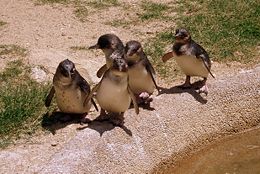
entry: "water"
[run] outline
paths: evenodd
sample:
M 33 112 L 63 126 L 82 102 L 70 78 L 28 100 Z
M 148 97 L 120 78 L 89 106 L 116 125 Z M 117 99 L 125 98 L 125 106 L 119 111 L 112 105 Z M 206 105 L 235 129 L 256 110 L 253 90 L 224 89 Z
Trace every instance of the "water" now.
M 162 173 L 181 174 L 260 174 L 260 128 L 246 132 L 238 134 L 224 139 L 213 144 L 200 151 L 189 158 L 180 162 L 179 165 L 174 168 L 170 168 Z

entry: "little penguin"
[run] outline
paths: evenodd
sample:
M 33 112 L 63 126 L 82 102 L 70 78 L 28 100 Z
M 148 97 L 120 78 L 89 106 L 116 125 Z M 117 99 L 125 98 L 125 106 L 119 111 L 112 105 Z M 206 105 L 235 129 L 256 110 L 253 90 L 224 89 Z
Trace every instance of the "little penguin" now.
M 93 88 L 90 94 L 85 101 L 86 105 L 89 102 L 94 93 L 96 93 L 96 99 L 101 109 L 100 117 L 106 115 L 106 111 L 109 113 L 114 113 L 118 114 L 118 120 L 112 123 L 119 126 L 122 126 L 123 122 L 123 115 L 126 110 L 130 107 L 131 101 L 132 100 L 133 102 L 136 114 L 138 114 L 139 110 L 135 97 L 133 93 L 129 87 L 127 68 L 127 64 L 125 60 L 126 59 L 122 59 L 122 55 L 118 54 L 114 54 L 113 58 L 113 62 L 112 66 L 108 69 L 102 77 L 101 81 Z
M 82 114 L 85 116 L 89 111 L 92 105 L 92 103 L 97 111 L 98 111 L 98 109 L 93 99 L 91 97 L 90 101 L 84 104 L 84 100 L 86 99 L 90 92 L 90 86 L 86 80 L 82 77 L 76 69 L 74 63 L 68 59 L 61 61 L 57 68 L 53 80 L 53 85 L 45 101 L 45 107 L 49 107 L 52 99 L 54 95 L 55 94 L 57 105 L 60 111 L 64 113 L 73 114 Z M 85 119 L 84 117 L 83 120 Z
M 190 78 L 192 76 L 196 76 L 203 77 L 202 85 L 203 85 L 199 90 L 200 93 L 205 93 L 207 96 L 208 92 L 208 88 L 206 84 L 207 79 L 209 74 L 214 78 L 215 78 L 213 74 L 212 74 L 210 70 L 211 68 L 211 61 L 210 61 L 208 53 L 206 52 L 204 48 L 191 39 L 191 35 L 190 34 L 186 29 L 182 28 L 176 30 L 175 35 L 175 42 L 172 49 L 173 51 L 165 54 L 162 58 L 162 61 L 165 62 L 172 57 L 175 57 L 177 63 L 186 76 L 186 79 L 184 84 L 179 87 L 185 88 L 189 88 L 191 87 Z
M 150 96 L 154 91 L 155 87 L 158 91 L 158 87 L 157 85 L 154 77 L 155 75 L 155 71 L 152 65 L 144 52 L 140 42 L 134 40 L 130 40 L 132 41 L 127 42 L 125 48 L 126 55 L 126 59 L 128 66 L 129 81 L 129 85 L 134 94 L 138 97 L 136 98 L 143 100 L 139 102 L 141 102 L 148 103 L 152 101 L 152 97 L 151 99 Z
M 124 45 L 120 38 L 114 34 L 103 34 L 105 35 L 101 35 L 98 39 L 98 42 L 94 45 L 89 47 L 89 49 L 101 49 L 105 55 L 106 61 L 106 65 L 103 65 L 97 72 L 97 77 L 99 77 L 99 78 L 103 75 L 105 71 L 111 67 L 113 63 L 113 61 L 110 57 L 114 54 L 124 54 Z

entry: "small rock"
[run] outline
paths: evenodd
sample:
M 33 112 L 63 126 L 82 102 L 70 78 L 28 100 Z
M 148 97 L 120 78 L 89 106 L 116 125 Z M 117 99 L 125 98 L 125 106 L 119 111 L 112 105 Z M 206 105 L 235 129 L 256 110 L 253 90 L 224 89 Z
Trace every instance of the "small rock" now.
M 39 83 L 47 81 L 47 74 L 44 70 L 39 67 L 33 67 L 31 70 L 31 77 L 36 81 Z
M 238 72 L 242 74 L 245 73 L 250 73 L 254 71 L 250 69 L 251 70 L 249 70 L 242 69 Z
M 58 145 L 58 143 L 56 142 L 52 142 L 51 145 L 52 146 L 54 147 Z
M 153 32 L 151 31 L 147 31 L 146 34 L 153 34 Z

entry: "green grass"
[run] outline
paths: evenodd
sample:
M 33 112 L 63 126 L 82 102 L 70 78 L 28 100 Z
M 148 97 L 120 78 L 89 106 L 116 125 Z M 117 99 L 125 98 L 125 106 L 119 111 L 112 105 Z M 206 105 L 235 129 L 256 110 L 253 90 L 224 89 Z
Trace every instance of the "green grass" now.
M 0 57 L 1 55 L 5 55 L 18 56 L 23 57 L 27 55 L 27 51 L 26 49 L 21 47 L 17 45 L 0 45 Z
M 0 27 L 6 25 L 7 23 L 8 22 L 0 21 Z
M 113 6 L 118 6 L 120 5 L 118 1 L 119 0 L 97 0 L 95 1 L 91 1 L 87 3 L 89 6 L 97 9 L 101 9 Z
M 119 27 L 128 28 L 131 26 L 129 25 L 136 23 L 133 21 L 128 21 L 124 20 L 120 19 L 122 20 L 115 20 L 107 22 L 104 24 L 109 25 L 115 27 Z
M 88 48 L 84 46 L 73 46 L 69 48 L 73 50 L 75 51 L 80 50 L 88 50 Z
M 88 7 L 89 8 L 93 8 L 98 10 L 108 8 L 114 6 L 118 6 L 119 4 L 117 0 L 109 0 L 89 1 L 91 2 L 80 0 L 75 0 L 70 2 L 75 6 L 75 8 L 74 12 L 76 16 L 77 17 L 78 17 L 80 21 L 84 22 L 87 21 L 87 17 L 89 13 Z
M 207 49 L 213 59 L 219 61 L 238 61 L 244 63 L 252 62 L 257 55 L 256 46 L 260 46 L 260 22 L 259 18 L 260 14 L 260 3 L 256 0 L 243 0 L 235 1 L 233 0 L 229 1 L 217 0 L 213 1 L 207 0 L 199 0 L 195 1 L 179 1 L 179 12 L 182 14 L 179 18 L 178 26 L 184 26 L 189 29 L 194 40 L 198 42 Z
M 179 74 L 179 69 L 173 58 L 166 63 L 162 63 L 161 58 L 168 50 L 165 48 L 171 48 L 174 42 L 174 35 L 172 34 L 176 28 L 183 27 L 187 28 L 190 32 L 193 39 L 205 48 L 213 61 L 225 62 L 230 61 L 237 61 L 243 63 L 255 63 L 259 62 L 260 56 L 256 46 L 260 46 L 260 24 L 259 20 L 260 12 L 260 4 L 255 0 L 224 1 L 218 0 L 214 1 L 204 0 L 199 0 L 195 1 L 179 1 L 177 6 L 173 7 L 179 12 L 179 16 L 176 18 L 177 24 L 174 29 L 167 29 L 159 33 L 153 38 L 148 40 L 144 46 L 146 52 L 151 58 L 151 60 L 160 76 L 166 79 L 171 78 Z
M 75 8 L 74 12 L 75 16 L 82 22 L 83 22 L 87 21 L 87 17 L 89 13 L 89 11 L 87 7 L 86 3 L 82 3 L 81 1 L 77 1 L 75 2 L 74 3 Z
M 158 34 L 153 38 L 147 41 L 144 45 L 144 50 L 147 55 L 148 55 L 151 62 L 155 67 L 156 71 L 159 73 L 160 77 L 165 78 L 169 77 L 173 78 L 178 75 L 179 70 L 177 66 L 175 66 L 175 62 L 174 61 L 170 61 L 166 63 L 164 63 L 161 61 L 161 57 L 166 53 L 165 49 L 168 45 L 172 45 L 173 41 L 174 41 L 173 37 L 173 33 L 170 31 L 165 31 L 167 32 L 162 32 Z
M 150 2 L 148 1 L 142 1 L 141 6 L 142 10 L 143 8 L 143 13 L 138 16 L 140 17 L 142 21 L 154 19 L 164 19 L 168 18 L 165 14 L 165 13 L 169 8 L 166 4 Z
M 71 0 L 37 0 L 39 4 L 49 4 L 60 3 L 65 4 L 69 2 Z
M 0 101 L 0 147 L 6 147 L 15 138 L 19 138 L 20 135 L 25 134 L 31 134 L 37 129 L 40 124 L 41 118 L 45 109 L 44 104 L 44 99 L 49 89 L 49 85 L 40 84 L 36 82 L 30 78 L 30 68 L 24 65 L 21 60 L 17 60 L 9 63 L 4 71 L 0 73 L 0 94 L 1 92 Z
M 98 10 L 108 8 L 114 6 L 118 6 L 120 5 L 118 1 L 116 0 L 98 0 L 94 1 L 76 0 L 36 0 L 36 4 L 40 5 L 47 4 L 56 4 L 71 5 L 75 8 L 74 12 L 76 17 L 82 22 L 86 22 L 87 21 L 87 17 L 89 13 L 89 8 L 96 9 Z

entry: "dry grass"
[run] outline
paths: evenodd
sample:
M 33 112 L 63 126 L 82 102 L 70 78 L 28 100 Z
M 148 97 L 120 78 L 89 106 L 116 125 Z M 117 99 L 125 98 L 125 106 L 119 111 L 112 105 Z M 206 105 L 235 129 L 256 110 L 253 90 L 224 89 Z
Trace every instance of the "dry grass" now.
M 27 50 L 17 45 L 0 45 L 0 56 L 3 55 L 17 56 L 24 57 L 27 55 Z

